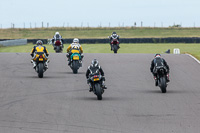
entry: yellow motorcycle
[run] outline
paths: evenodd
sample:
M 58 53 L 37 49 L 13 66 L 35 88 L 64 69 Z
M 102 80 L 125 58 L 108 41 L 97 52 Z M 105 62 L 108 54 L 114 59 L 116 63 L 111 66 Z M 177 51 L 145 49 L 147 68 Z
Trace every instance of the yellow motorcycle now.
M 36 52 L 35 55 L 34 61 L 36 61 L 36 65 L 35 69 L 38 74 L 39 79 L 40 78 L 43 78 L 43 73 L 47 70 L 47 66 L 44 64 L 49 62 L 48 61 L 44 52 Z

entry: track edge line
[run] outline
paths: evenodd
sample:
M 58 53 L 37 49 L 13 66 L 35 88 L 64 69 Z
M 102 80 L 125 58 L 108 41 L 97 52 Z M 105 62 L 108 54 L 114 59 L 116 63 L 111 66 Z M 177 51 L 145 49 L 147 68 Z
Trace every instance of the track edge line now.
M 198 63 L 200 64 L 200 61 L 195 57 L 190 54 L 186 53 L 186 55 L 190 56 L 192 58 Z

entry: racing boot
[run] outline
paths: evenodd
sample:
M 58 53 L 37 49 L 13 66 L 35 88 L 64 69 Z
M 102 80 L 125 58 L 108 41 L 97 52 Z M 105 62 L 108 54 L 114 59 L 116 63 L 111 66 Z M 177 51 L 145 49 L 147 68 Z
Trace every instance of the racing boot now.
M 82 60 L 80 60 L 80 67 L 82 67 Z
M 170 82 L 169 78 L 169 74 L 167 74 L 166 77 L 167 77 L 166 80 L 168 82 Z
M 107 89 L 107 87 L 104 82 L 103 80 L 102 84 L 102 88 L 105 89 Z
M 120 47 L 118 43 L 118 45 L 118 50 Z
M 47 60 L 44 64 L 46 69 L 48 69 L 48 62 Z
M 33 69 L 37 68 L 36 67 L 36 62 L 32 60 L 31 59 L 31 63 L 33 63 Z
M 92 92 L 93 90 L 91 83 L 89 83 L 89 92 Z
M 70 67 L 71 61 L 71 60 L 69 60 L 68 64 Z
M 155 82 L 155 86 L 158 86 L 158 81 L 156 77 L 154 75 Z

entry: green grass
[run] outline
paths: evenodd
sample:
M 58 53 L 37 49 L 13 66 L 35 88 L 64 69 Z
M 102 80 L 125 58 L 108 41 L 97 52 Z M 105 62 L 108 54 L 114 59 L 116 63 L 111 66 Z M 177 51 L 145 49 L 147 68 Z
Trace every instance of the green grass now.
M 147 38 L 152 37 L 156 38 L 156 37 L 160 38 L 169 37 L 200 37 L 200 28 L 144 28 L 146 27 L 140 28 L 128 27 L 124 27 L 118 28 L 120 27 L 116 27 L 114 28 L 42 28 L 22 29 L 0 29 L 0 39 L 25 39 L 23 38 L 32 39 L 47 39 L 52 38 L 56 31 L 59 31 L 63 38 L 107 38 L 114 31 L 115 31 L 119 34 L 121 38 Z
M 179 48 L 182 54 L 183 53 L 189 53 L 200 59 L 200 45 L 198 44 L 193 44 L 195 43 L 189 44 L 178 43 L 172 44 L 165 44 L 161 43 L 153 44 L 149 44 L 143 43 L 145 44 L 120 44 L 121 48 L 119 49 L 118 53 L 161 53 L 161 54 L 165 52 L 165 51 L 169 49 L 170 49 L 172 53 L 174 48 Z M 113 53 L 113 51 L 110 51 L 110 47 L 109 44 L 82 44 L 83 49 L 84 53 Z M 32 44 L 27 44 L 29 45 L 16 46 L 4 47 L 0 47 L 0 52 L 17 53 L 21 53 L 21 52 L 25 53 L 29 53 L 34 45 Z M 50 53 L 55 53 L 53 49 L 52 45 L 45 45 Z M 64 50 L 65 54 L 66 52 L 66 50 L 69 45 L 65 45 Z

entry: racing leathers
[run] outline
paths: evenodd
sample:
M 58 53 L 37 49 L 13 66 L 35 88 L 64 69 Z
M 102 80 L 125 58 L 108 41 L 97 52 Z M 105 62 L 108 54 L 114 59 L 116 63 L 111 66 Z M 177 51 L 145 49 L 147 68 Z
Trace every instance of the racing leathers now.
M 164 66 L 164 67 L 166 71 L 167 82 L 171 81 L 169 79 L 169 70 L 170 70 L 168 65 L 166 61 L 162 58 L 161 57 L 157 57 L 153 59 L 151 63 L 150 71 L 151 71 L 154 77 L 155 81 L 155 85 L 157 86 L 158 84 L 157 79 L 156 66 Z
M 86 72 L 87 84 L 89 84 L 90 90 L 89 89 L 90 93 L 92 91 L 92 87 L 90 79 L 90 74 L 95 73 L 98 69 L 102 77 L 102 79 L 100 83 L 101 83 L 102 88 L 107 89 L 107 88 L 104 82 L 105 82 L 104 72 L 100 65 L 99 65 L 95 67 L 93 65 L 89 65 L 91 66 L 88 66 L 88 68 Z
M 109 38 L 110 45 L 111 47 L 111 51 L 112 49 L 112 44 L 114 39 L 117 39 L 118 43 L 117 44 L 118 48 L 120 48 L 119 43 L 120 45 L 119 39 L 119 35 L 115 34 L 112 34 Z
M 57 34 L 53 36 L 52 43 L 55 50 L 55 45 L 56 41 L 60 41 L 62 48 L 64 48 L 63 42 L 65 41 L 63 40 L 61 35 Z
M 37 52 L 44 52 L 45 56 L 45 61 L 46 59 L 45 66 L 48 70 L 48 64 L 47 64 L 49 61 L 48 56 L 49 54 L 45 46 L 39 45 L 38 46 L 34 46 L 32 49 L 31 53 L 30 54 L 32 57 L 31 63 L 33 63 L 33 67 L 35 70 L 36 64 L 36 59 L 38 55 L 37 56 Z
M 83 58 L 83 51 L 82 46 L 78 43 L 73 43 L 69 45 L 67 49 L 67 57 L 69 62 L 68 65 L 72 64 L 71 63 L 71 61 L 70 56 L 74 53 L 79 53 L 81 56 L 81 62 Z

